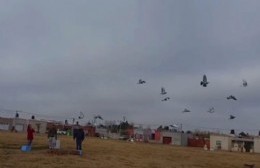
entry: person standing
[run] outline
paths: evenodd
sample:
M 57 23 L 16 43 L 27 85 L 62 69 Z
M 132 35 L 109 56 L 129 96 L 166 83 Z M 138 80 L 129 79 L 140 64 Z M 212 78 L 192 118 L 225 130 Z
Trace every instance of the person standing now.
M 31 146 L 32 144 L 32 140 L 33 142 L 35 130 L 32 128 L 31 124 L 28 124 L 27 130 L 27 134 L 28 146 Z
M 82 128 L 78 128 L 80 129 L 76 129 L 74 130 L 73 139 L 76 140 L 76 150 L 77 150 L 81 151 L 82 149 L 82 143 L 85 138 L 85 134 Z
M 53 124 L 51 128 L 49 129 L 48 133 L 49 147 L 50 149 L 54 149 L 56 145 L 57 135 L 57 130 L 54 124 Z

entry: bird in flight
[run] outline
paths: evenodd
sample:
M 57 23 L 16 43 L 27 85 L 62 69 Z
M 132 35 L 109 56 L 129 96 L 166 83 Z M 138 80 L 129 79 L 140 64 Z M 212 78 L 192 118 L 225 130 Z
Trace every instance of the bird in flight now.
M 80 114 L 78 118 L 81 119 L 85 118 L 84 117 L 84 115 L 81 111 Z
M 140 78 L 137 84 L 143 84 L 147 82 L 141 79 Z
M 174 125 L 168 125 L 171 127 L 176 128 L 180 127 L 176 124 L 172 124 Z
M 243 80 L 243 84 L 242 82 L 243 87 L 247 87 L 248 84 L 246 80 Z
M 184 113 L 189 112 L 191 111 L 185 108 L 182 112 Z
M 169 97 L 165 97 L 167 98 L 162 99 L 162 101 L 167 101 L 171 98 Z
M 209 108 L 210 109 L 206 112 L 210 113 L 214 113 L 215 111 L 214 107 L 213 107 Z
M 228 101 L 230 99 L 237 100 L 237 98 L 235 96 L 231 95 L 227 97 Z
M 207 87 L 207 83 L 208 85 L 209 83 L 207 80 L 207 79 L 206 75 L 203 75 L 203 79 L 200 83 L 200 85 L 204 86 L 202 87 Z
M 237 118 L 235 116 L 231 115 L 230 115 L 229 119 L 231 120 Z
M 98 119 L 103 120 L 103 119 L 100 115 L 96 115 L 95 117 L 94 115 L 94 119 Z
M 164 95 L 168 93 L 166 92 L 164 87 L 161 87 L 161 94 Z

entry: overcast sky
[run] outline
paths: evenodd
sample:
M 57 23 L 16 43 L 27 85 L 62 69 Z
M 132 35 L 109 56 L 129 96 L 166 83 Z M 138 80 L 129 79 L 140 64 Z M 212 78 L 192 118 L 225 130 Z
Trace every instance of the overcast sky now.
M 0 6 L 0 116 L 14 116 L 16 110 L 21 110 L 20 117 L 28 117 L 24 112 L 35 114 L 37 118 L 47 118 L 64 121 L 66 119 L 77 118 L 81 110 L 85 115 L 84 121 L 92 120 L 94 115 L 100 115 L 106 120 L 122 120 L 124 115 L 129 122 L 148 125 L 164 125 L 176 123 L 182 123 L 184 129 L 217 128 L 224 130 L 237 129 L 248 131 L 260 130 L 260 35 L 260 2 L 256 0 L 245 1 L 241 0 L 195 1 L 169 0 L 65 0 L 19 1 L 1 0 Z M 210 83 L 207 88 L 200 86 L 200 82 L 205 73 Z M 165 87 L 167 94 L 166 96 L 160 94 L 160 87 Z M 225 99 L 231 94 L 237 97 L 237 101 Z M 242 87 L 242 79 L 248 80 L 248 87 Z M 137 84 L 139 78 L 144 80 L 148 83 L 141 85 Z M 210 107 L 215 107 L 215 113 L 211 114 L 207 112 Z M 191 113 L 182 113 L 184 108 L 190 109 Z M 229 120 L 229 114 L 237 116 L 234 120 Z M 160 101 L 167 96 L 171 99 L 165 102 Z

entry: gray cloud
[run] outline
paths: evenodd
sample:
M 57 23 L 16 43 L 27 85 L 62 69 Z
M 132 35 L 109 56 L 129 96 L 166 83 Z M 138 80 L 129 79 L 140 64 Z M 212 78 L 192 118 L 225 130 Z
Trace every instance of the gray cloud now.
M 61 120 L 77 116 L 80 110 L 85 112 L 87 119 L 92 119 L 95 114 L 99 114 L 109 120 L 118 120 L 125 116 L 132 122 L 155 125 L 168 124 L 175 122 L 182 123 L 185 129 L 199 128 L 240 129 L 255 130 L 259 128 L 258 120 L 259 102 L 259 48 L 259 1 L 246 2 L 242 1 L 191 2 L 165 0 L 161 1 L 82 1 L 22 1 L 0 1 L 0 46 L 1 108 L 19 109 L 42 115 L 52 116 Z M 161 102 L 163 97 L 159 91 L 163 85 L 166 89 L 171 100 L 167 102 Z M 207 74 L 210 83 L 207 88 L 202 88 L 199 84 L 203 74 Z M 226 101 L 226 96 L 233 94 L 239 98 L 237 102 Z M 210 115 L 206 112 L 211 105 L 215 107 L 215 113 Z M 148 84 L 142 85 L 136 85 L 139 78 L 146 80 Z M 246 79 L 249 83 L 247 88 L 241 87 L 242 79 Z M 180 112 L 185 108 L 190 108 L 192 112 L 188 115 Z M 229 113 L 237 116 L 236 120 L 228 121 Z

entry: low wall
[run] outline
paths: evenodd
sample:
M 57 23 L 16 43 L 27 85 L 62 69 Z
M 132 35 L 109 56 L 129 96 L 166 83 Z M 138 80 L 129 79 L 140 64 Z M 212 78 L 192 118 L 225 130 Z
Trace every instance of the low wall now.
M 192 138 L 188 138 L 188 146 L 191 147 L 199 147 L 203 148 L 205 145 L 206 143 L 208 150 L 210 147 L 210 140 L 209 139 L 205 139 L 199 138 L 200 139 Z

